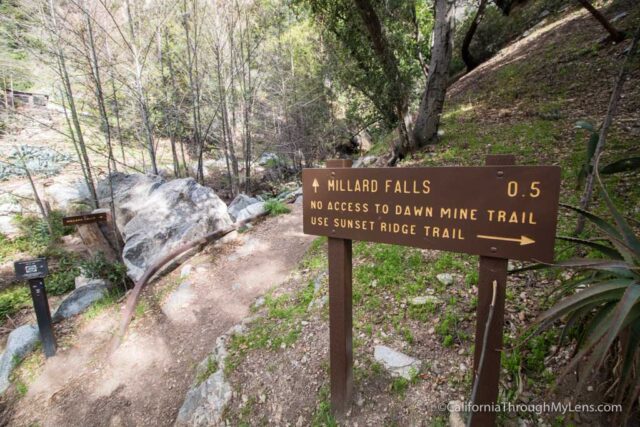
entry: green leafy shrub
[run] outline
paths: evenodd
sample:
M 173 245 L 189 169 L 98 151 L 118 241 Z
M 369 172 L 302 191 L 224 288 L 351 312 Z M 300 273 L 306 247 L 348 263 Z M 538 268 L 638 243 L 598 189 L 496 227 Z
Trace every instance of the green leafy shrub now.
M 555 291 L 559 296 L 555 298 L 554 305 L 536 319 L 534 334 L 552 327 L 558 320 L 564 320 L 564 326 L 558 342 L 562 345 L 565 337 L 574 335 L 576 339 L 576 351 L 561 376 L 572 372 L 578 368 L 579 378 L 577 390 L 581 390 L 587 381 L 606 361 L 610 362 L 608 373 L 617 388 L 615 400 L 625 404 L 626 414 L 637 400 L 640 390 L 640 374 L 637 370 L 640 345 L 640 238 L 616 208 L 603 186 L 602 196 L 614 221 L 609 222 L 593 213 L 569 206 L 565 207 L 581 214 L 597 228 L 604 238 L 597 240 L 587 240 L 570 237 L 559 237 L 564 240 L 587 246 L 598 254 L 598 258 L 568 260 L 555 265 L 561 268 L 576 270 L 578 274 L 575 278 L 564 283 Z
M 13 241 L 20 244 L 25 251 L 33 255 L 41 255 L 58 239 L 73 232 L 73 226 L 63 226 L 62 221 L 63 213 L 59 211 L 51 211 L 49 219 L 51 226 L 51 232 L 49 226 L 46 220 L 40 217 L 34 216 L 27 216 L 17 215 L 16 218 L 19 228 L 23 236 Z
M 91 278 L 99 278 L 104 279 L 113 284 L 125 284 L 129 281 L 126 274 L 127 268 L 123 263 L 117 262 L 113 263 L 107 260 L 102 253 L 99 253 L 91 259 L 81 261 L 80 266 L 86 277 Z
M 265 202 L 264 207 L 270 216 L 275 216 L 288 213 L 292 211 L 285 204 L 275 199 L 272 199 Z
M 23 308 L 28 307 L 30 302 L 30 297 L 29 290 L 25 285 L 20 285 L 4 291 L 0 294 L 0 324 L 4 323 L 7 316 L 11 316 Z

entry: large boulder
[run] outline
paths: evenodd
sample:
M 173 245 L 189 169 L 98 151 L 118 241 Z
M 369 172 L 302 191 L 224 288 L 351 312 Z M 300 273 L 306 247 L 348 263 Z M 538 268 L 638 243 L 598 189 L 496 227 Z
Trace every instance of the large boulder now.
M 166 182 L 160 178 L 146 175 L 134 175 L 114 174 L 113 178 L 114 196 L 117 220 L 117 225 L 124 239 L 123 260 L 128 269 L 128 275 L 134 280 L 138 280 L 149 266 L 179 246 L 204 236 L 216 230 L 230 226 L 232 222 L 225 204 L 212 189 L 202 186 L 191 178 L 179 179 Z M 101 182 L 99 188 L 101 198 L 109 195 L 109 182 Z
M 18 362 L 28 354 L 35 346 L 39 339 L 39 331 L 37 327 L 33 325 L 24 325 L 17 328 L 9 334 L 5 350 L 0 358 L 0 394 L 4 393 L 10 384 L 9 377 L 11 372 Z
M 86 310 L 92 304 L 102 298 L 107 294 L 108 290 L 107 284 L 102 280 L 98 279 L 91 281 L 85 285 L 78 288 L 71 292 L 62 302 L 52 317 L 52 322 L 56 323 L 62 320 L 79 314 Z
M 265 202 L 257 202 L 259 203 L 252 204 L 247 207 L 241 211 L 239 213 L 236 219 L 236 222 L 244 221 L 248 221 L 256 218 L 266 213 Z
M 228 212 L 232 220 L 236 219 L 241 211 L 245 209 L 249 206 L 258 203 L 262 200 L 248 196 L 244 194 L 240 194 L 235 197 L 233 201 L 229 204 L 228 208 Z
M 109 178 L 99 182 L 97 188 L 98 196 L 101 206 L 109 206 L 108 204 L 111 200 L 111 187 L 113 187 L 113 198 L 115 206 L 116 222 L 118 229 L 122 231 L 124 227 L 145 205 L 151 193 L 165 182 L 161 177 L 152 175 L 116 173 L 111 174 Z
M 60 209 L 65 211 L 74 209 L 77 207 L 91 204 L 91 194 L 85 182 L 81 180 L 60 180 L 53 183 L 45 188 L 45 194 L 48 200 L 50 201 L 53 208 Z

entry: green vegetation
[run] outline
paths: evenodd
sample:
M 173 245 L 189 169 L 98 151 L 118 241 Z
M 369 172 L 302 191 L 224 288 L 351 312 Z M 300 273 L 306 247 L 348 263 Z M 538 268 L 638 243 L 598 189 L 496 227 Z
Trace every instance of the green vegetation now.
M 275 216 L 283 214 L 290 213 L 291 209 L 282 202 L 278 200 L 274 199 L 270 199 L 264 203 L 264 207 L 270 216 Z
M 75 278 L 81 274 L 89 278 L 101 278 L 107 280 L 115 285 L 126 284 L 126 267 L 120 263 L 109 263 L 101 253 L 90 259 L 82 259 L 75 254 L 66 252 L 57 248 L 55 244 L 59 238 L 72 232 L 74 227 L 62 226 L 62 213 L 54 210 L 50 215 L 51 225 L 51 232 L 46 220 L 32 216 L 18 216 L 17 220 L 22 232 L 21 236 L 14 239 L 9 239 L 0 234 L 0 261 L 3 262 L 21 253 L 25 257 L 31 257 L 44 256 L 48 258 L 50 271 L 45 281 L 47 293 L 51 296 L 61 295 L 71 291 L 75 288 Z M 14 315 L 22 309 L 31 306 L 29 288 L 20 282 L 0 291 L 0 325 L 4 323 L 7 317 Z
M 564 372 L 569 373 L 581 363 L 577 390 L 581 390 L 591 377 L 592 369 L 602 366 L 606 357 L 612 355 L 620 369 L 610 371 L 609 375 L 617 387 L 617 400 L 630 407 L 638 396 L 640 376 L 633 374 L 634 362 L 639 350 L 640 334 L 640 312 L 637 307 L 640 300 L 640 237 L 616 207 L 603 186 L 602 197 L 614 222 L 609 222 L 595 214 L 575 208 L 570 208 L 587 218 L 599 231 L 603 238 L 598 240 L 587 240 L 568 237 L 564 239 L 597 251 L 601 257 L 590 259 L 567 260 L 558 264 L 561 268 L 578 270 L 579 274 L 571 280 L 564 281 L 557 291 L 558 295 L 553 306 L 537 318 L 537 332 L 550 328 L 558 319 L 566 319 L 560 344 L 572 328 L 577 328 L 577 351 Z M 625 350 L 618 353 L 616 341 Z
M 242 360 L 247 352 L 254 349 L 266 348 L 274 351 L 289 346 L 297 341 L 301 330 L 301 320 L 307 312 L 307 308 L 314 296 L 314 281 L 309 281 L 308 285 L 293 295 L 287 294 L 275 297 L 271 294 L 265 295 L 265 303 L 266 315 L 257 319 L 245 334 L 232 336 L 229 346 L 229 354 L 225 362 L 225 374 L 231 373 Z
M 325 386 L 320 389 L 318 397 L 319 402 L 318 403 L 316 411 L 314 412 L 313 419 L 311 425 L 315 427 L 337 427 L 338 425 L 335 419 L 331 413 L 331 409 L 329 397 L 329 390 L 327 386 Z
M 196 377 L 196 384 L 198 385 L 206 380 L 214 373 L 219 370 L 219 365 L 217 361 L 210 356 L 207 361 L 205 368 L 198 373 Z

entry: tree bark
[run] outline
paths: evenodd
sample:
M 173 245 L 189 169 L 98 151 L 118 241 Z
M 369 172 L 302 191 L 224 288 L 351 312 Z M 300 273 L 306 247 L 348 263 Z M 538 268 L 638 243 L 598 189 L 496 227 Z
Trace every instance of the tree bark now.
M 434 31 L 434 41 L 429 68 L 429 76 L 421 101 L 413 131 L 413 146 L 396 145 L 394 152 L 389 164 L 392 165 L 404 157 L 407 153 L 423 146 L 437 142 L 437 133 L 445 98 L 448 81 L 448 72 L 453 46 L 453 36 L 454 0 L 436 0 L 436 21 Z
M 470 51 L 470 45 L 474 35 L 481 20 L 483 16 L 488 0 L 480 0 L 480 4 L 472 22 L 463 40 L 461 48 L 461 56 L 467 68 L 467 71 L 471 71 L 479 65 L 479 61 L 474 59 Z
M 584 8 L 588 10 L 591 14 L 609 33 L 612 41 L 618 43 L 625 39 L 625 34 L 617 29 L 609 22 L 605 16 L 601 13 L 591 4 L 589 0 L 577 0 Z
M 382 24 L 373 6 L 369 0 L 355 0 L 356 7 L 370 38 L 373 50 L 380 61 L 387 80 L 391 83 L 392 87 L 390 93 L 393 98 L 394 112 L 395 118 L 398 123 L 398 129 L 401 141 L 401 145 L 408 146 L 412 146 L 412 128 L 413 124 L 409 112 L 409 92 L 406 84 L 404 83 L 398 67 L 398 62 L 392 49 L 390 48 L 382 27 Z

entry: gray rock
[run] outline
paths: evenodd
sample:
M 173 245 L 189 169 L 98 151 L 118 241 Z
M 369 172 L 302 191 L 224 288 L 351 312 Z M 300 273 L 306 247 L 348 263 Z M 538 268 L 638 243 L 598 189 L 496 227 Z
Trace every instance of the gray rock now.
M 274 161 L 278 161 L 279 159 L 276 153 L 265 152 L 260 156 L 256 162 L 260 165 L 263 166 L 270 162 L 269 161 L 273 160 Z
M 227 212 L 227 207 L 211 188 L 202 186 L 191 178 L 177 179 L 167 182 L 158 177 L 142 175 L 113 174 L 114 196 L 118 226 L 125 242 L 123 250 L 123 260 L 128 269 L 128 275 L 134 280 L 138 280 L 149 266 L 180 245 L 190 242 L 216 230 L 230 226 L 232 222 Z M 99 184 L 99 190 L 101 197 L 109 194 L 108 182 L 104 181 Z
M 463 419 L 462 414 L 463 402 L 459 401 L 450 401 L 447 407 L 450 411 L 449 416 L 449 427 L 465 427 L 465 423 Z
M 24 325 L 10 332 L 5 350 L 0 358 L 0 394 L 4 393 L 10 384 L 9 377 L 11 372 L 18 362 L 28 354 L 35 346 L 39 339 L 39 329 L 34 325 Z
M 365 156 L 359 158 L 354 161 L 352 167 L 355 168 L 362 168 L 367 167 L 375 163 L 378 159 L 376 156 Z
M 611 18 L 610 22 L 613 23 L 614 23 L 627 16 L 628 14 L 627 10 L 616 15 L 615 17 Z
M 303 195 L 300 195 L 295 199 L 294 204 L 298 205 L 302 205 L 303 203 Z
M 233 326 L 225 335 L 218 337 L 213 353 L 201 361 L 196 370 L 196 378 L 201 378 L 207 371 L 211 363 L 217 363 L 217 370 L 206 378 L 202 383 L 194 383 L 192 387 L 187 393 L 179 412 L 175 424 L 177 426 L 207 426 L 220 425 L 223 412 L 232 395 L 232 389 L 224 375 L 224 363 L 227 353 L 225 345 L 229 335 L 242 332 L 244 328 L 242 324 Z
M 402 377 L 406 379 L 411 379 L 412 373 L 418 373 L 421 367 L 422 363 L 421 361 L 382 345 L 376 345 L 374 349 L 374 359 L 383 365 L 386 370 L 394 377 Z
M 192 269 L 192 265 L 190 264 L 186 264 L 181 268 L 180 277 L 181 279 L 185 278 L 190 274 Z
M 412 298 L 409 302 L 412 305 L 417 306 L 424 305 L 428 303 L 436 304 L 440 304 L 442 302 L 438 297 L 431 295 L 426 295 L 424 296 L 417 296 Z
M 74 279 L 75 285 L 75 289 L 76 289 L 89 285 L 93 285 L 95 286 L 107 284 L 106 283 L 103 279 L 88 278 L 82 275 L 80 275 Z
M 224 377 L 222 370 L 218 370 L 197 387 L 188 391 L 185 399 L 179 411 L 175 426 L 211 426 L 220 424 L 223 410 L 230 399 L 232 395 L 231 387 Z
M 436 276 L 436 277 L 439 282 L 447 286 L 452 285 L 454 282 L 454 278 L 452 274 L 448 273 L 441 273 Z
M 249 206 L 241 211 L 239 213 L 236 219 L 236 223 L 237 222 L 254 219 L 259 216 L 264 214 L 266 211 L 264 206 L 266 202 L 259 202 Z
M 101 202 L 101 206 L 107 206 L 111 199 L 110 181 L 113 188 L 113 200 L 115 205 L 116 221 L 118 229 L 122 232 L 125 226 L 138 212 L 144 208 L 151 193 L 165 182 L 161 177 L 152 175 L 136 174 L 112 173 L 109 178 L 99 182 L 97 187 L 98 197 Z
M 259 199 L 248 196 L 244 194 L 240 194 L 235 197 L 233 201 L 229 204 L 228 209 L 228 213 L 232 220 L 235 220 L 241 211 L 242 211 L 252 204 L 259 203 L 260 201 Z
M 68 210 L 79 204 L 90 204 L 91 197 L 89 190 L 84 181 L 59 182 L 55 182 L 51 185 L 45 188 L 45 193 L 48 199 L 51 203 L 52 207 L 63 210 Z
M 103 280 L 95 279 L 85 285 L 71 292 L 62 302 L 52 317 L 52 321 L 55 323 L 67 318 L 74 316 L 84 311 L 92 304 L 105 296 L 108 290 L 107 284 Z
M 18 226 L 14 220 L 12 216 L 0 216 L 0 234 L 10 237 L 14 237 L 20 234 L 20 230 Z

